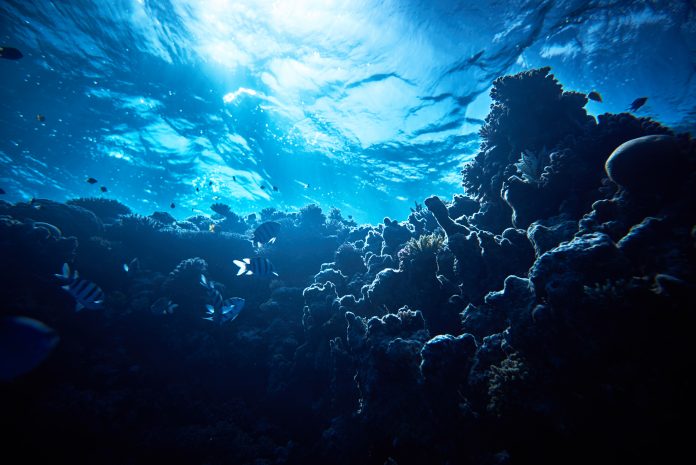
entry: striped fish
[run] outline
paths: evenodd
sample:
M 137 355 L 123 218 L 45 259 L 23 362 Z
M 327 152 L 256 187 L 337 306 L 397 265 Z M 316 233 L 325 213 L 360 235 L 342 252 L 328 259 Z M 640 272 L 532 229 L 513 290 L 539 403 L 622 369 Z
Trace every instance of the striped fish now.
M 212 321 L 219 324 L 234 320 L 241 311 L 244 306 L 245 300 L 240 298 L 234 297 L 229 299 L 223 300 L 223 296 L 215 286 L 213 282 L 209 282 L 204 275 L 201 275 L 201 285 L 208 290 L 208 296 L 212 303 L 206 305 L 206 315 L 205 320 Z
M 254 232 L 253 241 L 257 246 L 261 246 L 262 244 L 271 243 L 275 242 L 275 240 L 281 227 L 280 223 L 273 221 L 267 221 L 258 226 Z
M 261 277 L 278 276 L 270 260 L 260 257 L 255 257 L 253 258 L 244 258 L 242 261 L 238 260 L 233 260 L 234 264 L 239 267 L 237 274 L 237 276 L 243 275 L 252 275 Z
M 79 274 L 76 270 L 71 276 L 69 265 L 65 262 L 62 269 L 62 274 L 54 274 L 63 283 L 62 288 L 72 296 L 76 302 L 76 311 L 80 311 L 84 308 L 95 310 L 103 308 L 104 293 L 96 284 L 92 282 L 79 277 Z

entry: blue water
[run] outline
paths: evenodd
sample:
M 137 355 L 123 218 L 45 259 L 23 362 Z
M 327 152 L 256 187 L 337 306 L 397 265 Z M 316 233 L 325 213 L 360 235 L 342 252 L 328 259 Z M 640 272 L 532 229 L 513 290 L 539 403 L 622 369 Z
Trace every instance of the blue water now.
M 590 114 L 624 111 L 636 97 L 648 96 L 648 103 L 637 112 L 677 128 L 694 129 L 696 118 L 696 6 L 687 1 L 509 1 L 325 1 L 137 0 L 93 1 L 3 0 L 0 4 L 0 46 L 18 47 L 25 57 L 16 61 L 0 59 L 0 185 L 10 202 L 40 197 L 58 200 L 92 196 L 114 197 L 142 214 L 166 209 L 179 219 L 196 212 L 210 213 L 209 206 L 216 201 L 228 203 L 237 213 L 250 213 L 268 207 L 293 210 L 310 203 L 339 208 L 359 221 L 376 222 L 387 216 L 404 219 L 413 203 L 433 194 L 447 198 L 462 191 L 459 169 L 478 150 L 478 130 L 490 103 L 487 93 L 493 79 L 507 73 L 549 64 L 567 90 L 599 91 L 605 101 L 587 104 Z M 87 184 L 86 177 L 95 177 L 99 183 Z

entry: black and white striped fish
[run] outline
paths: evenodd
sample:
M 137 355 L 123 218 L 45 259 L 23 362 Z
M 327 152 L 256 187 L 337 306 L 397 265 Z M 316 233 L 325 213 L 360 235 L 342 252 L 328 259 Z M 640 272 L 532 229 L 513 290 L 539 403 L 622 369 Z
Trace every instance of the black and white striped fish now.
M 261 277 L 278 276 L 278 273 L 276 273 L 273 265 L 268 259 L 261 257 L 255 257 L 253 258 L 245 258 L 242 260 L 233 260 L 234 264 L 239 267 L 237 274 L 237 276 L 243 275 L 252 275 Z
M 269 244 L 274 242 L 279 232 L 281 227 L 280 223 L 273 221 L 267 221 L 258 226 L 254 232 L 253 241 L 255 245 L 259 246 L 263 244 L 269 243 Z
M 73 296 L 76 302 L 76 311 L 80 311 L 84 308 L 95 310 L 103 308 L 104 294 L 102 290 L 94 283 L 79 277 L 79 273 L 75 270 L 71 276 L 69 265 L 65 262 L 62 269 L 62 274 L 54 274 L 63 283 L 62 288 L 72 296 Z
M 219 324 L 234 320 L 241 311 L 245 302 L 243 298 L 235 297 L 229 299 L 223 300 L 223 296 L 215 286 L 213 282 L 209 282 L 204 275 L 201 275 L 201 285 L 207 289 L 209 298 L 212 303 L 206 305 L 206 312 L 207 316 L 203 318 Z

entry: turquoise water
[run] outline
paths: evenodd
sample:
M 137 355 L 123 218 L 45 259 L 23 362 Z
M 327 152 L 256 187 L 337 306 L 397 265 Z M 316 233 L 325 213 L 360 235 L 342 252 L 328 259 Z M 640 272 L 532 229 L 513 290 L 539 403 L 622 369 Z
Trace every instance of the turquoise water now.
M 25 56 L 19 60 L 0 60 L 0 187 L 11 202 L 37 197 L 61 200 L 77 197 L 104 196 L 118 199 L 143 214 L 165 209 L 179 219 L 208 209 L 213 202 L 226 202 L 238 213 L 249 213 L 269 207 L 292 210 L 309 203 L 338 208 L 359 221 L 375 223 L 385 216 L 404 219 L 413 203 L 435 193 L 446 198 L 461 191 L 460 166 L 478 150 L 478 128 L 488 112 L 490 84 L 499 75 L 548 64 L 568 90 L 600 91 L 604 102 L 590 102 L 587 107 L 591 114 L 624 111 L 636 97 L 648 96 L 647 104 L 637 112 L 676 127 L 694 129 L 696 99 L 696 12 L 693 2 L 662 1 L 556 2 L 332 1 L 119 0 L 113 1 L 0 1 L 0 46 L 18 47 Z

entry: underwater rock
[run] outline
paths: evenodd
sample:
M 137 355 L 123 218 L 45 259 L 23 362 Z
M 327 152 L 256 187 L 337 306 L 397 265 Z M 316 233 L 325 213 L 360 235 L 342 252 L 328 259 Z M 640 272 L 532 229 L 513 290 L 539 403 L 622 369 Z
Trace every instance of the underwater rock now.
M 407 224 L 401 224 L 388 218 L 385 218 L 382 232 L 383 244 L 381 251 L 381 255 L 390 255 L 394 256 L 400 249 L 402 245 L 406 243 L 412 236 L 412 230 L 408 228 Z
M 103 198 L 92 198 L 80 198 L 69 200 L 65 204 L 78 206 L 91 211 L 106 224 L 109 224 L 115 222 L 119 216 L 133 213 L 129 208 L 116 200 Z
M 58 227 L 64 236 L 74 236 L 80 239 L 86 239 L 92 236 L 101 235 L 104 229 L 102 222 L 93 212 L 76 205 L 69 205 L 45 199 L 33 199 L 31 203 L 17 203 L 1 214 L 8 214 L 17 219 L 23 221 L 44 222 Z
M 536 258 L 538 258 L 546 252 L 557 246 L 562 242 L 567 241 L 572 239 L 578 228 L 577 222 L 570 220 L 564 220 L 562 216 L 546 220 L 542 220 L 536 221 L 529 226 L 527 230 L 527 235 L 534 248 Z
M 436 196 L 432 196 L 424 200 L 426 207 L 432 212 L 440 226 L 448 236 L 458 234 L 462 234 L 467 235 L 470 231 L 469 227 L 456 223 L 449 217 L 449 213 L 446 206 L 443 201 Z
M 367 269 L 363 261 L 362 253 L 352 244 L 348 243 L 345 243 L 337 248 L 334 258 L 336 265 L 340 271 L 349 277 L 355 274 L 365 272 Z
M 536 261 L 529 271 L 529 277 L 534 286 L 538 297 L 544 298 L 553 305 L 561 305 L 567 301 L 581 298 L 583 291 L 583 286 L 612 277 L 623 277 L 628 270 L 627 261 L 610 237 L 601 233 L 593 233 L 573 238 L 572 241 L 564 243 L 544 254 Z
M 165 225 L 170 225 L 176 223 L 176 219 L 172 215 L 167 212 L 163 211 L 156 211 L 149 216 L 156 221 Z
M 681 154 L 676 139 L 669 135 L 649 135 L 630 140 L 622 144 L 614 150 L 607 160 L 605 165 L 607 174 L 612 181 L 630 191 L 643 193 L 647 195 L 668 191 L 682 183 L 688 173 L 688 166 L 685 159 Z

